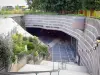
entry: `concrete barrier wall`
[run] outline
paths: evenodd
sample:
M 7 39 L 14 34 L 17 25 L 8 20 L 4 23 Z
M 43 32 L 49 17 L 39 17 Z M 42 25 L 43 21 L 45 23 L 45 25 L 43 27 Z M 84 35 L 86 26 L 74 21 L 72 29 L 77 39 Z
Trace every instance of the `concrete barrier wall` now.
M 27 64 L 27 56 L 24 57 L 19 61 L 17 63 L 13 63 L 10 71 L 13 72 L 18 72 L 21 68 Z
M 23 16 L 19 15 L 21 16 L 18 16 L 12 17 L 13 20 L 23 28 L 25 29 L 25 25 L 24 27 L 25 24 L 24 23 Z

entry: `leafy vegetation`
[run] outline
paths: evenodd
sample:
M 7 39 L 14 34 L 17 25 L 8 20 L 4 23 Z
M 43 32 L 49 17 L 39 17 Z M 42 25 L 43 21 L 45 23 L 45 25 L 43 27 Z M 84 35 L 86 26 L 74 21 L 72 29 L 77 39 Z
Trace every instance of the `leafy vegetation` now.
M 41 14 L 50 15 L 56 15 L 58 13 L 52 12 L 45 12 L 41 10 L 28 10 L 24 11 L 24 14 L 40 14 L 43 15 Z
M 27 4 L 29 5 L 30 10 L 42 10 L 46 12 L 56 12 L 61 14 L 70 13 L 77 13 L 79 9 L 80 10 L 100 10 L 100 0 L 27 0 Z
M 50 12 L 51 14 L 51 12 L 56 14 L 60 14 L 69 15 L 70 14 L 72 16 L 85 16 L 89 17 L 98 18 L 100 15 L 99 16 L 100 6 L 100 0 L 27 0 L 27 4 L 29 5 L 29 10 L 30 8 L 29 12 L 25 12 L 25 14 L 47 14 L 45 13 Z M 39 12 L 36 12 L 37 11 Z
M 82 9 L 89 10 L 100 10 L 100 0 L 83 0 L 81 1 Z
M 20 10 L 2 10 L 1 9 L 0 14 L 4 15 L 5 14 L 24 14 L 22 10 L 18 9 Z
M 23 10 L 26 8 L 23 8 L 17 5 L 16 7 L 15 5 L 15 9 L 13 6 L 3 6 L 1 10 L 0 9 L 0 14 L 4 15 L 5 14 L 24 14 Z
M 4 67 L 7 71 L 10 63 L 10 57 L 11 59 L 10 55 L 11 51 L 10 53 L 11 50 L 8 44 L 8 40 L 5 39 L 0 36 L 0 69 L 1 71 Z
M 29 6 L 29 8 L 32 10 L 36 10 L 34 9 L 38 10 L 42 10 L 46 12 L 50 12 L 63 13 L 67 12 L 68 14 L 67 10 L 68 11 L 74 12 L 80 9 L 80 5 L 79 7 L 80 4 L 78 0 L 69 0 L 71 1 L 67 0 L 62 0 L 64 1 L 60 0 L 27 0 L 27 2 Z
M 100 20 L 100 17 L 96 18 Z
M 34 36 L 35 37 L 23 37 L 22 34 L 19 34 L 17 33 L 12 36 L 13 42 L 13 52 L 12 61 L 15 62 L 16 60 L 16 55 L 19 59 L 18 55 L 19 56 L 23 54 L 25 54 L 29 55 L 30 54 L 34 56 L 32 57 L 35 57 L 40 55 L 47 56 L 48 54 L 48 48 L 44 45 L 39 42 L 38 38 Z M 24 48 L 27 46 L 27 49 Z M 33 60 L 34 60 L 34 59 L 33 58 Z
M 8 14 L 39 14 L 44 15 L 42 14 L 49 15 L 55 15 L 62 14 L 67 15 L 71 14 L 69 15 L 79 16 L 83 16 L 82 14 L 86 15 L 85 16 L 98 18 L 100 16 L 98 11 L 100 10 L 100 0 L 26 0 L 29 7 L 29 9 L 23 8 L 23 9 L 19 6 L 15 6 L 15 8 L 13 8 L 9 9 L 5 8 L 0 11 L 0 14 L 5 14 L 3 15 Z

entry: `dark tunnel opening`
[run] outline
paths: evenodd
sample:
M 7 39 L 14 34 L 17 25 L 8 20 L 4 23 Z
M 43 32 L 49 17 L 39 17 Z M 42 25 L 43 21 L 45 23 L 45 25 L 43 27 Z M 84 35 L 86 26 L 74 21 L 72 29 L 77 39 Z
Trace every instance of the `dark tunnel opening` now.
M 71 40 L 71 36 L 63 32 L 54 30 L 49 30 L 38 28 L 27 28 L 27 31 L 33 35 L 40 37 L 41 36 L 46 36 L 50 37 L 59 38 L 63 40 L 66 40 L 70 42 Z
M 66 49 L 67 52 L 69 51 L 69 56 L 71 58 L 70 60 L 72 59 L 74 61 L 76 57 L 77 54 L 77 40 L 73 37 L 63 32 L 60 31 L 57 31 L 57 30 L 46 30 L 46 29 L 42 29 L 42 28 L 26 28 L 27 31 L 31 34 L 36 36 L 39 37 L 40 40 L 43 41 L 44 43 L 48 45 L 49 44 L 52 43 L 53 40 L 55 41 L 56 39 L 59 39 L 60 40 L 60 45 L 63 45 L 61 47 L 62 50 L 61 51 L 63 51 L 63 49 Z M 61 59 L 63 59 L 64 58 L 64 60 L 69 57 L 67 57 L 68 53 L 66 53 L 66 57 L 64 57 L 62 56 L 62 58 Z M 56 49 L 56 46 L 54 46 L 54 50 L 56 50 L 57 49 L 57 52 L 56 53 L 58 52 L 58 49 L 57 48 L 58 48 L 58 45 Z M 73 55 L 70 55 L 71 53 L 70 53 L 70 49 L 71 50 Z M 68 43 L 69 46 L 67 47 L 67 44 L 66 43 Z M 64 48 L 64 47 L 67 47 L 67 48 Z M 65 55 L 62 53 L 62 55 Z M 71 56 L 74 56 L 71 58 Z M 60 57 L 59 57 L 60 58 Z

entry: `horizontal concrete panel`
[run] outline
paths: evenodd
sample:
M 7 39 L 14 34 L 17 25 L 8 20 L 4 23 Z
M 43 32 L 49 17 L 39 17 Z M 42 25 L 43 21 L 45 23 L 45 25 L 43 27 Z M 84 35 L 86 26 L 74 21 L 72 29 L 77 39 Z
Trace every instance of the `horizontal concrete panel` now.
M 98 33 L 97 29 L 93 26 L 89 24 L 87 24 L 85 30 L 87 30 L 93 33 L 94 33 L 95 37 L 96 35 L 97 37 Z
M 86 23 L 96 28 L 97 32 L 100 32 L 100 28 L 99 30 L 100 26 L 100 21 L 98 19 L 88 18 L 86 19 Z M 99 34 L 100 36 L 100 33 L 98 33 Z

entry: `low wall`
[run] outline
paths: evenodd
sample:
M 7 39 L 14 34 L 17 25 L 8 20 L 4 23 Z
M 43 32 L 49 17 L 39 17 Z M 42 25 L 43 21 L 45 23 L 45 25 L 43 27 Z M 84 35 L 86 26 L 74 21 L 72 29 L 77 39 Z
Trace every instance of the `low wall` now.
M 26 56 L 21 59 L 21 60 L 14 64 L 15 63 L 13 63 L 10 71 L 13 72 L 18 72 L 21 68 L 27 64 L 27 57 Z
M 16 16 L 11 18 L 24 29 L 25 29 L 25 25 L 24 27 L 25 24 L 24 23 L 23 16 Z

